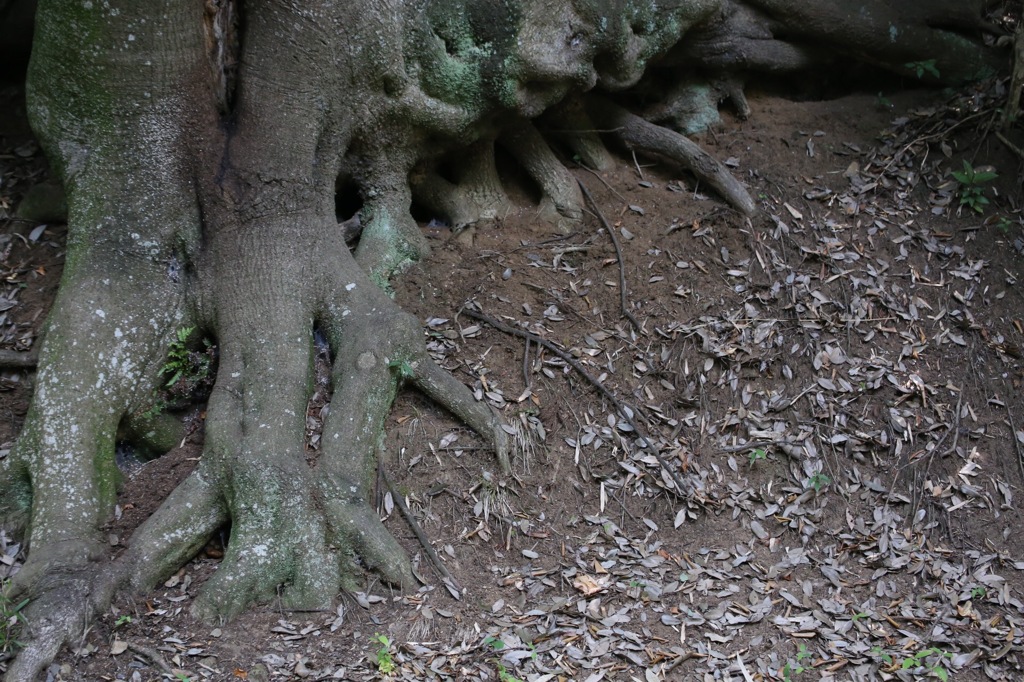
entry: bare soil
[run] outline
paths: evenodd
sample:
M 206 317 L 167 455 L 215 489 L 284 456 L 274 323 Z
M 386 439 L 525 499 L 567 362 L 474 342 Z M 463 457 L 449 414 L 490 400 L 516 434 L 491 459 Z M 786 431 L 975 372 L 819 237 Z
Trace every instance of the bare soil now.
M 395 489 L 380 488 L 379 506 L 427 582 L 421 591 L 400 596 L 371 581 L 330 612 L 293 612 L 271 603 L 217 628 L 189 617 L 190 600 L 223 553 L 217 542 L 152 594 L 120 598 L 72 651 L 64 651 L 48 673 L 51 680 L 304 679 L 599 680 L 782 679 L 1021 679 L 1024 567 L 1018 499 L 1022 489 L 1022 248 L 1020 161 L 996 140 L 943 115 L 949 95 L 919 90 L 886 98 L 858 93 L 827 101 L 796 102 L 771 94 L 751 92 L 749 120 L 730 119 L 699 141 L 746 182 L 764 211 L 749 222 L 672 170 L 626 155 L 614 171 L 598 174 L 576 169 L 620 240 L 628 307 L 643 328 L 635 330 L 620 311 L 619 260 L 608 234 L 592 214 L 565 235 L 527 209 L 458 234 L 426 225 L 434 253 L 397 283 L 397 301 L 424 321 L 425 339 L 437 359 L 529 436 L 512 480 L 501 480 L 494 458 L 469 431 L 414 392 L 402 393 L 389 422 L 387 475 Z M 0 244 L 0 295 L 15 303 L 0 313 L 0 348 L 31 349 L 59 280 L 64 226 L 53 225 L 31 239 L 35 225 L 7 219 Z M 182 447 L 133 471 L 110 527 L 112 555 L 201 455 L 201 428 Z M 19 90 L 6 89 L 0 122 L 0 210 L 10 211 L 46 170 L 18 108 Z M 614 395 L 636 407 L 636 421 L 691 492 L 680 497 L 674 482 L 607 399 L 551 352 L 459 313 L 468 304 L 506 324 L 526 329 L 566 350 Z M 0 373 L 0 449 L 10 448 L 28 406 L 31 372 Z M 983 214 L 962 206 L 950 175 L 964 160 L 998 171 Z M 461 590 L 457 600 L 436 575 L 394 502 L 403 497 Z M 909 145 L 932 127 L 942 134 Z M 313 432 L 321 403 L 310 406 Z

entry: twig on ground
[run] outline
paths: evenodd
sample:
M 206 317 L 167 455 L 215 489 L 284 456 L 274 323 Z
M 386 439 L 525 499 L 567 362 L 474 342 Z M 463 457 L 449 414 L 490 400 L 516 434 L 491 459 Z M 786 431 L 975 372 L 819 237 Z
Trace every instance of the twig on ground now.
M 714 449 L 721 453 L 739 453 L 762 448 L 775 447 L 780 447 L 780 450 L 784 446 L 794 447 L 802 445 L 799 442 L 787 440 L 770 440 L 752 441 L 747 443 L 730 446 L 718 446 Z
M 999 140 L 1003 142 L 1006 146 L 1024 160 L 1024 149 L 1016 145 L 1012 142 L 1000 131 L 996 131 L 995 135 L 996 135 Z
M 469 308 L 464 308 L 460 311 L 472 318 L 482 321 L 502 332 L 530 340 L 534 343 L 544 347 L 567 363 L 613 404 L 616 410 L 639 437 L 643 443 L 642 447 L 653 454 L 661 467 L 671 478 L 676 488 L 676 493 L 681 496 L 690 498 L 702 504 L 706 502 L 695 494 L 693 486 L 684 481 L 668 463 L 657 448 L 653 444 L 646 432 L 633 418 L 632 414 L 640 414 L 636 408 L 620 400 L 568 353 L 549 341 L 528 331 L 507 325 L 482 313 Z
M 524 381 L 524 390 L 528 391 L 532 389 L 532 385 L 530 369 L 530 346 L 531 342 L 528 338 L 524 340 L 524 349 L 522 369 Z
M 24 351 L 0 350 L 0 368 L 34 368 L 38 363 L 38 351 Z
M 1017 27 L 1014 43 L 1014 66 L 1009 88 L 1008 102 L 1003 114 L 1002 128 L 1007 130 L 1018 121 L 1021 111 L 1020 103 L 1024 92 L 1024 22 L 1020 22 Z M 1007 142 L 1001 137 L 1000 139 Z
M 580 167 L 594 175 L 605 187 L 624 203 L 628 203 L 625 197 L 611 186 L 598 172 L 586 166 L 581 164 Z
M 1011 429 L 1011 439 L 1014 443 L 1017 456 L 1018 467 L 1020 471 L 1023 481 L 1024 479 L 1024 452 L 1022 450 L 1020 441 L 1017 436 L 1017 431 L 1010 407 L 1007 403 L 1004 407 L 1005 407 Z
M 636 170 L 641 180 L 645 180 L 644 175 L 636 156 L 635 150 L 631 150 L 633 162 Z
M 442 562 L 402 497 L 396 490 L 381 466 L 380 474 L 385 486 L 391 493 L 394 501 L 404 519 L 412 530 L 437 574 L 450 583 L 457 591 L 462 592 L 462 588 L 452 576 Z
M 166 663 L 160 653 L 154 649 L 132 642 L 126 642 L 128 649 L 142 658 L 154 664 L 162 673 L 174 678 L 176 677 L 174 670 Z
M 954 416 L 951 430 L 953 434 L 953 442 L 949 449 L 943 454 L 943 457 L 947 456 L 951 454 L 955 454 L 958 446 L 960 423 L 960 418 L 962 406 L 963 392 L 962 390 L 958 397 L 956 409 Z
M 642 331 L 642 327 L 629 310 L 626 287 L 625 266 L 621 248 L 616 233 L 603 214 L 585 184 L 577 178 L 578 183 L 587 201 L 604 228 L 608 233 L 613 243 L 618 261 L 620 305 L 622 315 L 628 319 L 638 333 Z

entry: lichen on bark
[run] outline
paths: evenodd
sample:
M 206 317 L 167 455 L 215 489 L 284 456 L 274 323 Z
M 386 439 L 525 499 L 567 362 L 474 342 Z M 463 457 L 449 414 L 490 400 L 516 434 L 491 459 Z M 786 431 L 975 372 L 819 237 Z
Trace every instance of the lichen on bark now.
M 13 588 L 31 595 L 29 623 L 90 584 L 96 609 L 120 586 L 147 589 L 189 560 L 219 527 L 232 524 L 225 559 L 196 602 L 197 614 L 223 620 L 282 591 L 287 603 L 305 608 L 324 606 L 369 567 L 400 587 L 414 583 L 407 557 L 368 503 L 386 416 L 401 385 L 414 386 L 482 435 L 508 473 L 510 447 L 498 416 L 426 355 L 419 323 L 399 309 L 384 291 L 391 278 L 426 249 L 410 210 L 414 197 L 461 225 L 513 210 L 495 165 L 495 145 L 504 146 L 540 187 L 557 223 L 582 216 L 580 193 L 544 126 L 553 121 L 580 127 L 556 135 L 594 166 L 609 163 L 601 135 L 688 168 L 745 214 L 757 210 L 743 186 L 696 144 L 631 112 L 609 97 L 638 85 L 652 65 L 710 94 L 715 83 L 741 100 L 738 83 L 750 71 L 798 68 L 832 27 L 821 19 L 846 17 L 845 3 L 783 0 L 600 0 L 329 1 L 250 0 L 239 7 L 238 40 L 190 0 L 42 0 L 28 90 L 33 124 L 68 193 L 70 238 L 62 288 L 47 326 L 35 399 L 18 445 L 0 464 L 0 480 L 11 493 L 0 500 L 0 521 L 26 529 L 30 557 Z M 208 406 L 203 461 L 131 538 L 129 548 L 110 570 L 97 571 L 105 555 L 99 532 L 117 493 L 114 439 L 151 432 L 134 418 L 148 406 L 170 343 L 186 325 L 206 329 L 219 345 L 220 363 Z M 974 69 L 992 60 L 968 31 L 928 28 L 937 15 L 961 16 L 965 10 L 943 0 L 929 10 L 893 13 L 912 40 L 891 53 L 890 62 L 950 45 Z M 330 344 L 334 395 L 315 469 L 306 464 L 304 446 L 314 328 L 322 329 Z M 8 673 L 8 680 L 29 680 L 87 617 L 58 608 Z M 352 254 L 335 212 L 337 187 L 355 187 L 363 207 L 361 240 Z M 441 168 L 463 158 L 472 170 L 444 177 Z M 876 39 L 880 23 L 865 21 L 863 34 Z M 867 5 L 895 12 L 886 0 L 867 0 Z M 58 573 L 73 576 L 56 584 L 43 579 Z M 228 85 L 225 64 L 238 64 Z

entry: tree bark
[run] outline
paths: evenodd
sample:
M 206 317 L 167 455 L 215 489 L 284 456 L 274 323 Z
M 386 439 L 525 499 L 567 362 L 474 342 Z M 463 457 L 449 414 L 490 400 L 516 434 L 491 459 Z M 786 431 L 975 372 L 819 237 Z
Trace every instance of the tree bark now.
M 414 583 L 408 560 L 368 503 L 385 419 L 398 389 L 410 383 L 482 435 L 509 473 L 509 445 L 498 416 L 426 355 L 420 325 L 387 297 L 388 281 L 425 252 L 425 242 L 409 210 L 415 194 L 462 225 L 510 207 L 494 165 L 494 143 L 507 146 L 563 220 L 579 220 L 582 204 L 574 179 L 533 120 L 560 102 L 568 102 L 551 120 L 584 127 L 591 122 L 635 148 L 685 165 L 746 214 L 757 209 L 741 185 L 697 145 L 606 100 L 577 98 L 595 88 L 611 93 L 627 90 L 664 54 L 719 79 L 762 68 L 803 68 L 823 41 L 845 40 L 852 54 L 899 69 L 911 61 L 936 57 L 944 75 L 964 78 L 992 60 L 969 36 L 977 8 L 946 0 L 920 8 L 879 0 L 857 3 L 711 0 L 672 3 L 550 0 L 436 2 L 429 0 L 304 1 L 157 0 L 41 0 L 28 84 L 31 122 L 68 194 L 69 244 L 62 285 L 47 325 L 33 403 L 15 449 L 0 461 L 0 523 L 24 533 L 31 553 L 12 588 L 33 598 L 26 612 L 32 641 L 5 678 L 29 681 L 120 587 L 147 590 L 190 559 L 219 527 L 232 524 L 225 560 L 202 590 L 195 609 L 205 619 L 227 619 L 279 592 L 296 608 L 323 607 L 360 575 L 354 558 L 400 587 Z M 100 530 L 116 499 L 119 477 L 113 454 L 118 433 L 138 436 L 164 382 L 160 370 L 180 330 L 193 328 L 215 340 L 220 358 L 208 406 L 203 461 L 136 533 L 117 564 L 107 569 Z M 330 341 L 334 398 L 314 468 L 304 460 L 305 420 L 316 328 Z M 360 193 L 362 234 L 353 254 L 335 212 L 336 188 L 350 186 Z M 580 129 L 571 144 L 592 164 L 608 164 L 596 131 Z M 470 161 L 455 182 L 441 178 L 436 169 L 464 154 Z

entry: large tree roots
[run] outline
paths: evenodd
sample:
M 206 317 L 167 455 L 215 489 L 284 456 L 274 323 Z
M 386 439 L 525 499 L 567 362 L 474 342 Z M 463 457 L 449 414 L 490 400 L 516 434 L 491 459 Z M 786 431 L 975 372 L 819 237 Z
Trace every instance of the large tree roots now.
M 13 596 L 27 595 L 28 644 L 5 679 L 29 680 L 52 659 L 62 643 L 80 633 L 94 612 L 105 609 L 117 588 L 149 589 L 187 562 L 220 529 L 231 524 L 225 559 L 197 596 L 193 612 L 206 621 L 225 622 L 252 605 L 277 597 L 291 608 L 325 608 L 366 569 L 401 589 L 416 585 L 407 555 L 384 526 L 370 502 L 385 420 L 398 389 L 411 383 L 480 434 L 496 451 L 503 471 L 509 472 L 508 441 L 497 414 L 427 356 L 420 323 L 399 309 L 349 253 L 334 222 L 312 220 L 296 229 L 292 220 L 268 220 L 252 231 L 229 231 L 215 242 L 216 263 L 232 276 L 212 276 L 208 319 L 198 320 L 218 341 L 220 353 L 216 383 L 208 402 L 204 454 L 198 467 L 135 533 L 114 565 L 102 568 L 108 552 L 97 534 L 112 506 L 116 489 L 113 445 L 119 422 L 139 407 L 139 375 L 124 370 L 129 359 L 109 349 L 129 330 L 140 326 L 152 339 L 134 349 L 158 367 L 166 345 L 157 332 L 173 337 L 174 325 L 138 325 L 132 321 L 132 305 L 114 296 L 85 306 L 65 300 L 76 291 L 94 295 L 89 287 L 65 287 L 66 297 L 58 302 L 40 374 L 41 391 L 16 451 L 0 462 L 5 521 L 30 520 L 30 560 L 12 582 Z M 307 463 L 305 417 L 311 390 L 315 326 L 323 331 L 331 347 L 333 398 L 314 463 Z M 112 358 L 108 363 L 71 365 L 77 345 L 59 346 L 63 324 L 74 323 L 99 345 L 87 345 L 80 352 Z M 75 373 L 55 382 L 50 376 L 61 370 Z M 64 403 L 75 406 L 73 412 L 55 411 Z
M 215 532 L 231 525 L 225 558 L 194 603 L 195 614 L 209 621 L 230 620 L 252 604 L 276 598 L 298 609 L 324 607 L 368 569 L 400 588 L 415 584 L 409 559 L 369 504 L 386 418 L 399 388 L 411 384 L 473 429 L 496 451 L 503 472 L 509 473 L 509 442 L 498 416 L 426 355 L 421 326 L 386 295 L 389 279 L 426 252 L 426 242 L 412 216 L 413 203 L 458 227 L 501 216 L 511 208 L 495 150 L 518 165 L 539 195 L 540 215 L 564 231 L 581 218 L 585 206 L 571 166 L 606 169 L 612 161 L 604 143 L 668 161 L 747 216 L 757 209 L 745 187 L 697 144 L 659 122 L 687 130 L 715 119 L 719 99 L 730 98 L 741 116 L 748 111 L 739 83 L 751 73 L 791 71 L 816 62 L 822 44 L 908 74 L 924 59 L 951 81 L 969 77 L 993 63 L 976 38 L 979 1 L 943 0 L 927 3 L 766 0 L 708 0 L 688 3 L 475 3 L 258 3 L 246 16 L 234 98 L 203 80 L 229 67 L 207 59 L 230 48 L 223 35 L 205 35 L 201 3 L 165 3 L 168 12 L 128 2 L 88 24 L 83 17 L 109 3 L 50 3 L 40 10 L 33 76 L 34 123 L 68 190 L 70 240 L 65 276 L 40 355 L 36 395 L 18 444 L 0 463 L 0 524 L 25 533 L 30 558 L 11 583 L 12 596 L 27 595 L 28 642 L 5 679 L 28 682 L 123 588 L 147 590 L 191 559 Z M 151 411 L 169 346 L 186 326 L 217 339 L 220 365 L 208 404 L 203 458 L 196 469 L 138 530 L 113 564 L 100 530 L 115 503 L 120 476 L 114 459 L 117 439 L 136 440 L 159 452 L 177 439 L 175 423 Z M 676 44 L 668 100 L 647 105 L 648 119 L 635 115 L 610 96 L 585 92 L 597 85 L 609 94 L 633 87 L 653 60 Z M 315 457 L 306 448 L 306 411 L 310 397 L 316 329 L 329 342 L 333 396 Z M 353 255 L 335 218 L 333 192 L 340 177 L 360 187 L 362 235 Z M 69 34 L 85 41 L 78 53 L 67 47 Z

